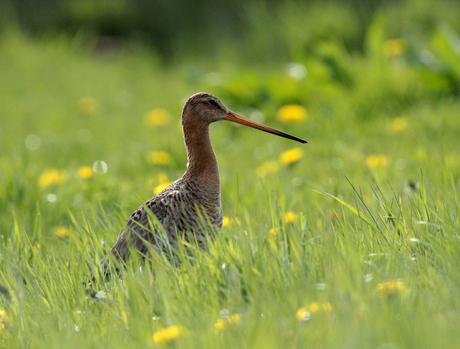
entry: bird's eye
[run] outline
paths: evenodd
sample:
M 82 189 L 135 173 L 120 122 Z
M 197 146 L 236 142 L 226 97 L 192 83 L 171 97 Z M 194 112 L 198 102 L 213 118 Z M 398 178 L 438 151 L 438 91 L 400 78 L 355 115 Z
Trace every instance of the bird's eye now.
M 209 103 L 214 106 L 217 106 L 217 104 L 215 100 L 210 100 Z

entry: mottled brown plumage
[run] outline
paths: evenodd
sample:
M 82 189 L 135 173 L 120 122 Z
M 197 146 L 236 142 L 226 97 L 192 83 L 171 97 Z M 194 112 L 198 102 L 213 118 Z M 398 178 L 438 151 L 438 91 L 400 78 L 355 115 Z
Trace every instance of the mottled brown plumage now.
M 164 228 L 165 234 L 169 243 L 173 248 L 177 248 L 178 234 L 185 235 L 186 239 L 195 241 L 203 248 L 207 238 L 207 225 L 218 228 L 222 226 L 223 215 L 221 202 L 219 170 L 217 161 L 211 142 L 209 131 L 209 124 L 221 120 L 225 120 L 241 124 L 301 142 L 307 143 L 301 139 L 244 118 L 230 111 L 215 97 L 207 93 L 197 93 L 189 98 L 185 104 L 182 114 L 182 127 L 188 158 L 187 168 L 183 176 L 169 186 L 163 191 L 150 199 L 133 213 L 124 226 L 110 252 L 115 259 L 123 261 L 128 257 L 130 243 L 138 251 L 145 255 L 148 251 L 148 244 L 152 244 L 157 250 L 167 252 L 167 247 L 164 240 L 158 237 L 158 229 L 149 226 L 149 215 L 145 208 L 150 210 Z M 109 254 L 100 262 L 104 273 L 108 273 L 108 266 Z

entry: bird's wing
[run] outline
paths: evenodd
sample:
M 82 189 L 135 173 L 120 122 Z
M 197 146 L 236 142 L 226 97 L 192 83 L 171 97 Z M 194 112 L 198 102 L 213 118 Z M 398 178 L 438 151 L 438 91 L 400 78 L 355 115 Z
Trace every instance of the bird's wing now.
M 135 249 L 144 254 L 148 253 L 148 247 L 149 243 L 154 245 L 161 250 L 165 249 L 164 239 L 167 238 L 170 242 L 174 242 L 177 238 L 174 233 L 185 221 L 182 214 L 182 204 L 185 199 L 184 194 L 179 190 L 177 182 L 173 184 L 137 208 L 126 222 L 117 239 L 110 251 L 116 258 L 125 261 L 129 252 L 129 243 L 130 241 Z M 107 267 L 108 255 L 101 261 L 104 272 Z M 161 229 L 158 224 L 164 227 L 166 235 L 158 236 Z

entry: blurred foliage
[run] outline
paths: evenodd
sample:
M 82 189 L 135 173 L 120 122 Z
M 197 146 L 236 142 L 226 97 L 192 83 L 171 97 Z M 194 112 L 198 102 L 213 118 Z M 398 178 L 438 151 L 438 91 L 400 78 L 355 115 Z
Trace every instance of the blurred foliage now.
M 83 31 L 97 37 L 111 37 L 110 45 L 119 44 L 121 40 L 138 40 L 153 46 L 167 61 L 179 54 L 200 54 L 204 51 L 208 54 L 218 51 L 229 41 L 238 43 L 237 47 L 244 50 L 237 54 L 252 57 L 250 51 L 255 51 L 257 57 L 287 58 L 296 59 L 312 52 L 321 41 L 332 41 L 342 44 L 348 50 L 361 50 L 364 46 L 366 30 L 376 14 L 382 14 L 387 20 L 387 26 L 389 37 L 414 36 L 421 38 L 430 33 L 440 22 L 445 22 L 458 32 L 460 9 L 456 1 L 411 0 L 386 2 L 377 0 L 369 1 L 353 0 L 331 1 L 283 1 L 279 0 L 247 1 L 200 0 L 191 2 L 180 0 L 161 1 L 137 0 L 51 0 L 37 2 L 32 0 L 8 0 L 1 4 L 3 28 L 16 16 L 22 28 L 32 34 L 56 33 L 63 31 L 73 34 Z M 108 42 L 102 42 L 103 49 Z

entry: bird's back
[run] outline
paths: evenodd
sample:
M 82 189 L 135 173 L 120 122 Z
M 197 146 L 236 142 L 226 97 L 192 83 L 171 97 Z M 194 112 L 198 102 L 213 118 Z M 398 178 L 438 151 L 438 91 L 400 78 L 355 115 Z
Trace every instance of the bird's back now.
M 183 176 L 158 194 L 137 208 L 125 224 L 110 252 L 118 259 L 125 260 L 129 252 L 130 244 L 143 255 L 148 255 L 150 244 L 159 252 L 164 252 L 167 256 L 172 250 L 177 249 L 179 235 L 184 237 L 187 241 L 196 243 L 203 248 L 207 238 L 206 234 L 210 231 L 209 227 L 221 228 L 223 217 L 220 196 L 210 197 L 206 195 L 206 187 L 199 183 Z M 100 262 L 105 272 L 107 268 L 108 255 Z

